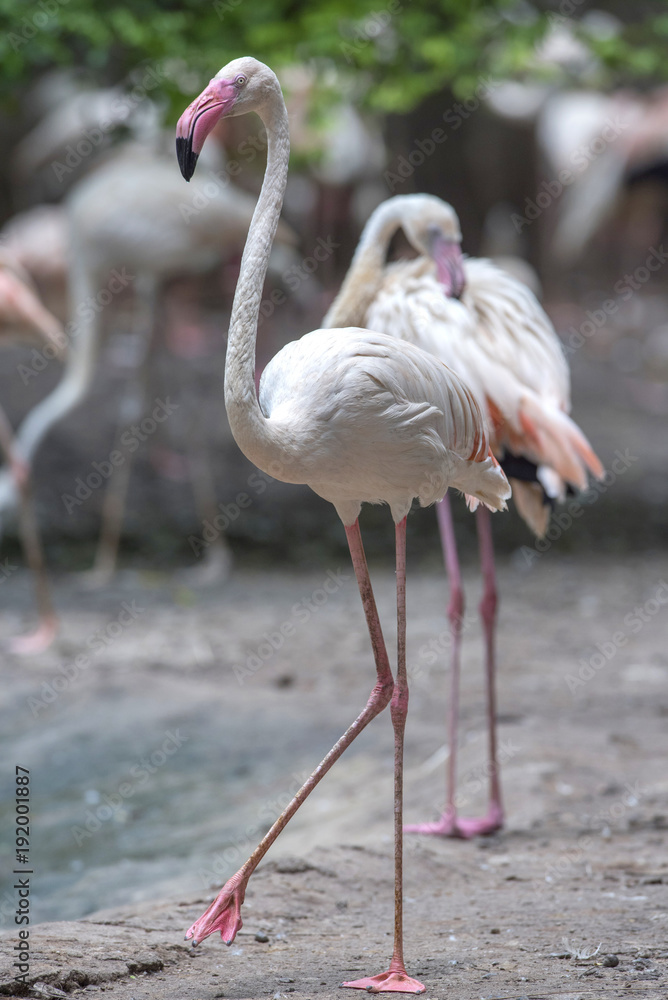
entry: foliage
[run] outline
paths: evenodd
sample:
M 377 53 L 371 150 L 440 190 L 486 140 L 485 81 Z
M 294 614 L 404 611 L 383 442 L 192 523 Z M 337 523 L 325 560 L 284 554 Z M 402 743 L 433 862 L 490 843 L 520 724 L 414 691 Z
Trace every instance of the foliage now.
M 618 30 L 604 32 L 587 28 L 588 0 L 566 0 L 542 4 L 537 0 L 221 0 L 111 0 L 103 4 L 85 0 L 0 0 L 0 56 L 3 68 L 0 96 L 6 106 L 41 72 L 59 65 L 80 67 L 97 83 L 136 82 L 147 63 L 166 74 L 164 93 L 173 100 L 174 111 L 231 57 L 251 53 L 275 67 L 299 61 L 315 64 L 318 74 L 349 78 L 368 106 L 385 111 L 405 111 L 448 84 L 460 97 L 472 92 L 481 77 L 544 75 L 555 72 L 536 62 L 536 47 L 547 32 L 572 16 L 576 32 L 595 57 L 597 87 L 659 78 L 666 73 L 665 45 L 668 34 L 668 14 L 663 2 L 612 5 L 608 15 L 618 17 Z

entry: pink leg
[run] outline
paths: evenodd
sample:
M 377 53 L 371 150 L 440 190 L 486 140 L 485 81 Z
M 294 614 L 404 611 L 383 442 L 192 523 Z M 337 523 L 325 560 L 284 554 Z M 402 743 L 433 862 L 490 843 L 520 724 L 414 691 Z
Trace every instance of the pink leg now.
M 392 698 L 394 683 L 381 630 L 357 520 L 352 526 L 345 528 L 371 639 L 377 673 L 377 682 L 363 711 L 311 775 L 267 833 L 249 859 L 235 875 L 230 878 L 206 912 L 191 926 L 185 936 L 196 945 L 218 929 L 225 944 L 231 944 L 242 925 L 240 910 L 244 900 L 246 887 L 251 875 L 289 820 L 331 767 L 369 722 L 385 708 Z
M 406 620 L 405 589 L 406 517 L 396 527 L 397 629 L 398 660 L 397 675 L 391 702 L 391 714 L 394 731 L 394 822 L 395 844 L 395 914 L 393 955 L 388 971 L 377 975 L 343 983 L 344 987 L 363 989 L 370 993 L 389 992 L 424 993 L 424 985 L 406 974 L 403 956 L 403 782 L 403 758 L 404 734 L 408 703 L 408 691 L 406 667 Z
M 491 770 L 491 784 L 490 805 L 487 815 L 481 818 L 458 817 L 455 803 L 461 633 L 464 607 L 464 600 L 450 504 L 447 495 L 437 508 L 443 549 L 450 586 L 451 596 L 448 610 L 453 636 L 451 694 L 449 710 L 449 732 L 450 754 L 448 759 L 446 808 L 439 821 L 406 827 L 407 831 L 468 839 L 480 835 L 487 835 L 499 829 L 503 823 L 497 765 L 495 723 L 496 714 L 495 695 L 494 629 L 496 594 L 490 512 L 481 504 L 478 509 L 477 518 L 481 564 L 484 581 L 484 592 L 480 607 L 486 638 L 486 668 L 488 697 L 489 753 L 489 766 Z
M 11 651 L 18 655 L 30 655 L 44 651 L 50 646 L 58 633 L 59 623 L 52 605 L 43 552 L 39 536 L 39 531 L 32 498 L 32 485 L 29 477 L 19 484 L 20 496 L 19 524 L 22 543 L 28 564 L 33 574 L 38 615 L 38 624 L 35 630 L 25 635 L 15 637 L 10 644 Z
M 487 817 L 481 821 L 485 828 L 478 832 L 490 833 L 503 827 L 504 818 L 501 797 L 496 734 L 496 670 L 495 637 L 496 613 L 498 604 L 495 570 L 491 517 L 490 511 L 481 504 L 476 514 L 481 564 L 484 587 L 480 608 L 485 633 L 486 653 L 487 709 L 489 738 L 490 800 Z
M 442 546 L 450 588 L 450 599 L 448 607 L 448 615 L 453 639 L 451 661 L 451 686 L 448 716 L 449 752 L 446 783 L 446 808 L 441 818 L 435 822 L 405 826 L 406 832 L 430 834 L 457 837 L 466 836 L 460 831 L 456 811 L 455 800 L 457 760 L 460 662 L 462 626 L 464 611 L 464 597 L 449 495 L 447 494 L 437 506 L 437 514 Z

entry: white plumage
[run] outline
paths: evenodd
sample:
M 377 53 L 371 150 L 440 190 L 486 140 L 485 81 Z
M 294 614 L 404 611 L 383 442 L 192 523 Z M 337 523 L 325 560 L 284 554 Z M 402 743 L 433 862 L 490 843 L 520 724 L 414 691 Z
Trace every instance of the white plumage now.
M 436 230 L 453 243 L 459 242 L 459 226 L 452 208 L 431 195 L 397 196 L 380 206 L 368 222 L 343 287 L 322 325 L 358 322 L 413 343 L 439 357 L 463 378 L 484 404 L 492 446 L 500 456 L 506 448 L 536 464 L 541 485 L 551 497 L 563 497 L 564 482 L 583 490 L 587 483 L 587 469 L 599 476 L 603 469 L 583 434 L 570 418 L 570 376 L 557 333 L 536 298 L 525 285 L 485 259 L 463 259 L 465 285 L 460 299 L 447 296 L 438 278 L 436 265 L 428 254 L 431 237 Z M 513 489 L 520 512 L 539 536 L 545 533 L 550 509 L 542 502 L 542 490 L 534 484 L 514 480 Z M 390 239 L 400 225 L 421 256 L 416 259 L 383 265 Z
M 292 482 L 305 482 L 322 497 L 333 503 L 346 526 L 356 521 L 362 502 L 388 503 L 396 523 L 406 516 L 415 497 L 424 507 L 441 499 L 449 485 L 474 495 L 494 509 L 501 509 L 508 490 L 501 472 L 489 456 L 481 408 L 460 379 L 441 362 L 421 350 L 382 334 L 356 328 L 341 330 L 318 330 L 284 347 L 267 367 L 261 379 L 259 402 L 262 410 L 282 440 L 284 453 L 294 456 L 294 462 L 282 468 L 277 478 Z

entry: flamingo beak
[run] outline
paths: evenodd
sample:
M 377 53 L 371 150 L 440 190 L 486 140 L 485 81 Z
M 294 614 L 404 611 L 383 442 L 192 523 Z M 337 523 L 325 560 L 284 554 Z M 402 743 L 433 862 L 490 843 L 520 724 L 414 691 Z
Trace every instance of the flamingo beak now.
M 214 78 L 200 95 L 192 102 L 179 119 L 176 131 L 176 153 L 181 172 L 185 180 L 189 182 L 194 173 L 198 158 L 206 138 L 220 118 L 230 111 L 236 99 L 238 92 L 233 83 Z
M 448 297 L 459 299 L 464 290 L 466 281 L 463 266 L 461 247 L 459 242 L 447 239 L 439 235 L 434 237 L 431 247 L 431 255 L 436 265 L 438 279 Z

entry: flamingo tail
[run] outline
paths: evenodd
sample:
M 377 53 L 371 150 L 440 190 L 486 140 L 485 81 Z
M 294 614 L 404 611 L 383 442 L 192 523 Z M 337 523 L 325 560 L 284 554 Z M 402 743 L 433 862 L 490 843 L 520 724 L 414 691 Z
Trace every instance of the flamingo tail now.
M 541 462 L 555 470 L 560 477 L 572 486 L 580 490 L 587 489 L 587 471 L 600 480 L 604 474 L 604 468 L 582 431 L 568 415 L 555 407 L 546 405 L 539 400 L 527 396 L 523 401 L 520 419 L 524 430 L 538 452 Z

